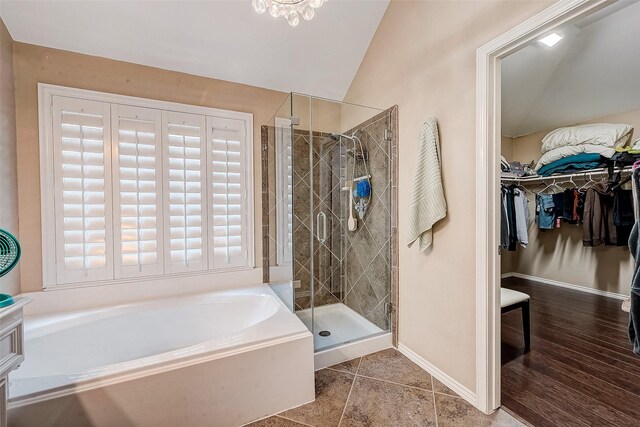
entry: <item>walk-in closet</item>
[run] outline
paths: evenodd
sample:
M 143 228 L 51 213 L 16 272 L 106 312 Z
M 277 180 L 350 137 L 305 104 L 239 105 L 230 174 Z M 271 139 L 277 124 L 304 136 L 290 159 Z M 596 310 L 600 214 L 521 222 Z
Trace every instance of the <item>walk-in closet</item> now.
M 634 353 L 635 326 L 629 317 L 640 316 L 640 307 L 631 296 L 636 263 L 633 254 L 637 251 L 638 185 L 640 177 L 640 85 L 637 72 L 640 68 L 640 1 L 616 2 L 591 14 L 573 19 L 501 61 L 502 131 L 500 183 L 501 343 L 501 406 L 532 425 L 640 425 L 640 356 Z

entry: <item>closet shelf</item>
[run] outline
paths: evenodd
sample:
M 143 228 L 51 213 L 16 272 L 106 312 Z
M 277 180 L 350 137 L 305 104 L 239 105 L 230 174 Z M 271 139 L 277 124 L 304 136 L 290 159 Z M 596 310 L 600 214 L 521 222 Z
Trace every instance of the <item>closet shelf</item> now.
M 545 182 L 562 179 L 571 178 L 581 178 L 585 179 L 595 177 L 599 177 L 608 175 L 608 168 L 599 168 L 568 174 L 561 174 L 542 177 L 542 176 L 509 177 L 501 177 L 501 182 L 518 183 L 530 183 Z M 632 166 L 628 166 L 621 169 L 619 168 L 615 169 L 615 172 L 629 173 L 632 172 Z

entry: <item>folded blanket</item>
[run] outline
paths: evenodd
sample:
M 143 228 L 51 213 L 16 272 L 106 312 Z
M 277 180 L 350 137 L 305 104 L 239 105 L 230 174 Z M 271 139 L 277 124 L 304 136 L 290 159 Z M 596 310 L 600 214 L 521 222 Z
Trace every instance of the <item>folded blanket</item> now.
M 582 153 L 596 153 L 610 159 L 617 151 L 613 148 L 599 145 L 585 144 L 583 145 L 571 146 L 567 146 L 554 149 L 543 154 L 536 166 L 535 171 L 537 171 L 544 166 L 563 158 Z
M 552 174 L 561 172 L 568 173 L 577 171 L 597 168 L 603 165 L 605 159 L 600 155 L 596 153 L 583 153 L 562 158 L 549 164 L 544 166 L 538 170 L 538 174 L 542 176 L 548 176 Z

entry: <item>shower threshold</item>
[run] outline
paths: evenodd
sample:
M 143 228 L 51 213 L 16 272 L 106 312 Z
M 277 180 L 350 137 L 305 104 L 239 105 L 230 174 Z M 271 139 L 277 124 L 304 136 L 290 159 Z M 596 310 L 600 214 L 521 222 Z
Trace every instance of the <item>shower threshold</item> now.
M 344 304 L 337 303 L 316 307 L 314 317 L 315 328 L 314 329 L 315 368 L 318 369 L 368 354 L 391 346 L 391 333 L 380 328 Z M 311 330 L 311 308 L 295 312 L 301 321 Z M 325 331 L 329 332 L 329 335 L 319 333 Z

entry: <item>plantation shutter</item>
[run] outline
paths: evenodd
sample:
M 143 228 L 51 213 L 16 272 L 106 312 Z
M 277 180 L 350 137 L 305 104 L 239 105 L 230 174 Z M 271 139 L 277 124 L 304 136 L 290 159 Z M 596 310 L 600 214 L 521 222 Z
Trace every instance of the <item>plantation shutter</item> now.
M 161 159 L 161 114 L 159 110 L 112 104 L 112 112 L 114 204 L 115 256 L 115 278 L 121 278 L 163 274 L 163 254 L 162 207 L 161 194 L 162 190 Z
M 290 119 L 276 118 L 275 121 L 276 143 L 276 174 L 277 234 L 277 261 L 278 265 L 286 265 L 291 264 L 292 260 L 293 218 L 293 176 L 292 153 L 292 144 L 291 123 Z
M 246 181 L 246 152 L 247 148 L 246 133 L 243 121 L 223 118 L 208 117 L 208 126 L 210 130 L 209 145 L 209 201 L 210 213 L 209 218 L 211 222 L 209 229 L 211 246 L 209 269 L 220 269 L 247 266 L 249 260 L 248 253 L 247 235 L 252 231 L 247 229 L 248 219 L 251 214 L 247 206 Z
M 165 194 L 167 199 L 165 203 L 165 271 L 169 273 L 204 270 L 207 268 L 207 248 L 206 183 L 206 145 L 205 116 L 172 112 L 163 112 L 163 127 L 165 156 L 164 171 Z
M 110 105 L 106 103 L 56 96 L 52 96 L 53 151 L 54 165 L 54 196 L 56 237 L 56 283 L 70 283 L 113 279 L 113 247 L 110 162 Z

